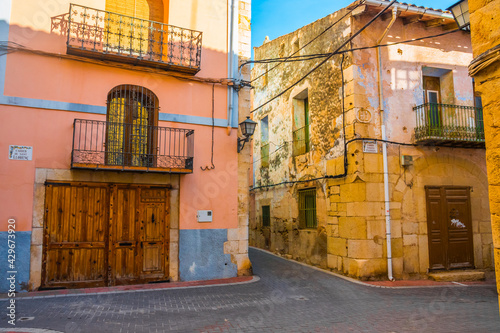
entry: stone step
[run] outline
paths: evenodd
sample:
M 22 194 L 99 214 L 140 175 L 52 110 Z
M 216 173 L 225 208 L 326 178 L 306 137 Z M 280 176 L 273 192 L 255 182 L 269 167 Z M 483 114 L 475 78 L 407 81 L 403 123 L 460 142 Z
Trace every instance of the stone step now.
M 469 270 L 463 271 L 465 270 L 458 270 L 456 271 L 447 271 L 435 272 L 429 273 L 429 279 L 440 282 L 457 282 L 476 281 L 480 281 L 485 280 L 485 273 L 481 271 Z

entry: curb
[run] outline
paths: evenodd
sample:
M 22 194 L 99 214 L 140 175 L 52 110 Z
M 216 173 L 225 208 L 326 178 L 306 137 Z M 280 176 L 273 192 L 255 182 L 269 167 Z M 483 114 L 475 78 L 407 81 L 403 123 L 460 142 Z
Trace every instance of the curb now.
M 310 265 L 291 259 L 284 258 L 274 253 L 267 250 L 262 249 L 251 246 L 248 247 L 274 256 L 283 260 L 288 261 L 322 272 L 350 282 L 356 284 L 370 287 L 374 288 L 393 289 L 406 289 L 429 288 L 437 288 L 460 287 L 487 287 L 494 286 L 494 284 L 479 284 L 469 285 L 457 282 L 451 282 L 445 285 L 432 285 L 410 286 L 389 286 L 377 285 L 362 281 L 346 276 L 318 267 Z
M 67 294 L 38 295 L 27 295 L 25 296 L 21 293 L 16 293 L 15 299 L 41 299 L 46 298 L 69 297 L 92 296 L 104 294 L 104 295 L 128 293 L 145 292 L 155 291 L 174 290 L 198 288 L 213 287 L 227 286 L 247 284 L 260 281 L 260 277 L 253 275 L 249 280 L 245 281 L 224 283 L 225 282 L 210 284 L 210 281 L 224 280 L 222 279 L 202 281 L 200 285 L 174 286 L 168 286 L 168 284 L 164 287 L 154 288 L 136 289 L 100 291 L 98 292 L 85 292 L 85 290 L 91 290 L 95 288 L 81 289 L 68 289 L 72 291 L 76 291 L 75 293 Z M 4 295 L 0 295 L 0 301 L 9 301 L 9 298 Z M 151 286 L 149 285 L 133 285 L 136 286 Z M 44 293 L 42 292 L 31 292 L 34 293 Z M 181 285 L 184 282 L 180 282 Z M 69 291 L 67 289 L 63 291 Z M 77 291 L 81 290 L 81 292 Z

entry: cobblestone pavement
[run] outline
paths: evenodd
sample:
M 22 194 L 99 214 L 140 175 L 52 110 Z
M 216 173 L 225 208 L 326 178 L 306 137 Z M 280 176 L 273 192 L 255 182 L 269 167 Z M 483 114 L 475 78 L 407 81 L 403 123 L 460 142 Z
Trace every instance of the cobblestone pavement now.
M 468 286 L 398 289 L 379 288 L 354 283 L 308 267 L 282 259 L 261 251 L 250 249 L 250 256 L 254 266 L 254 273 L 261 277 L 260 281 L 249 284 L 182 289 L 138 292 L 30 299 L 16 299 L 17 317 L 35 317 L 17 323 L 16 328 L 36 328 L 75 333 L 93 332 L 318 332 L 500 332 L 500 320 L 495 286 Z M 11 327 L 4 316 L 0 328 Z M 0 300 L 0 308 L 5 310 L 7 303 Z

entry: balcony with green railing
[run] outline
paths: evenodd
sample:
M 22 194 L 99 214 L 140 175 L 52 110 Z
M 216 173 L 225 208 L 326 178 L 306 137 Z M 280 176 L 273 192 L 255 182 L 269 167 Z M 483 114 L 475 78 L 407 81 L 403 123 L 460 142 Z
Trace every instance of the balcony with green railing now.
M 485 141 L 482 108 L 469 106 L 429 103 L 413 107 L 416 115 L 415 142 L 426 145 L 439 144 L 453 146 L 461 146 L 484 147 Z
M 310 151 L 310 129 L 309 125 L 308 125 L 294 131 L 293 134 L 293 154 L 294 156 L 298 156 L 306 153 Z

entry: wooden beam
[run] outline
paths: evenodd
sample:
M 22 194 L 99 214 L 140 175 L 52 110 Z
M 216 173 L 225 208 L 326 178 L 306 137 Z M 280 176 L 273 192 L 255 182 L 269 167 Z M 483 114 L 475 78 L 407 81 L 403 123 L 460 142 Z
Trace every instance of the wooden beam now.
M 441 18 L 439 19 L 434 19 L 427 21 L 425 21 L 425 26 L 428 27 L 432 27 L 444 25 L 445 21 L 445 19 L 441 19 Z
M 408 16 L 404 18 L 403 19 L 403 24 L 406 25 L 418 22 L 422 19 L 423 15 L 411 15 L 413 16 Z
M 392 13 L 393 12 L 389 11 L 385 13 L 381 16 L 381 20 L 384 21 L 385 21 L 391 18 L 392 17 Z
M 458 29 L 458 27 L 456 23 L 454 21 L 453 23 L 449 23 L 442 26 L 442 29 L 446 31 Z
M 362 14 L 366 11 L 367 7 L 366 5 L 363 5 L 353 10 L 352 15 L 353 16 L 357 16 Z

